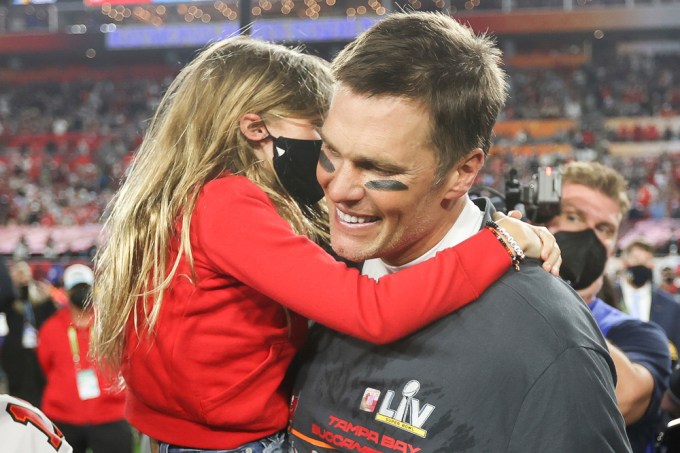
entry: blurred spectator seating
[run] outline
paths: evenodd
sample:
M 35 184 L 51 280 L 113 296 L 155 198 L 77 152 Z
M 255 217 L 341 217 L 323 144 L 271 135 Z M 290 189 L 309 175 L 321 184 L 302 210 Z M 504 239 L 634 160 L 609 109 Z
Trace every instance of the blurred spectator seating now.
M 12 254 L 22 234 L 26 236 L 31 254 L 66 253 L 80 247 L 87 249 L 97 244 L 92 232 L 97 229 L 105 208 L 117 188 L 167 85 L 176 71 L 175 65 L 125 65 L 99 68 L 79 66 L 0 71 L 0 229 L 0 253 Z M 486 166 L 477 182 L 503 190 L 507 170 L 514 167 L 527 180 L 540 165 L 555 165 L 568 160 L 597 158 L 620 170 L 629 179 L 631 199 L 635 200 L 630 220 L 680 217 L 680 60 L 672 56 L 609 58 L 595 58 L 589 64 L 581 50 L 571 54 L 567 50 L 558 58 L 526 58 L 522 54 L 509 56 L 510 98 L 495 129 L 496 139 Z

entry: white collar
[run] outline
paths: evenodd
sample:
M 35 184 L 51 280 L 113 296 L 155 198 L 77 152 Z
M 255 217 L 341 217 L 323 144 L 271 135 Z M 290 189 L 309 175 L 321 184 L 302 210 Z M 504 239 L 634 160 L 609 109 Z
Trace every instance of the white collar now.
M 634 288 L 624 276 L 621 280 L 621 287 L 624 305 L 627 312 L 633 316 L 642 320 L 643 321 L 649 321 L 651 312 L 652 286 L 651 282 L 647 282 L 641 288 Z

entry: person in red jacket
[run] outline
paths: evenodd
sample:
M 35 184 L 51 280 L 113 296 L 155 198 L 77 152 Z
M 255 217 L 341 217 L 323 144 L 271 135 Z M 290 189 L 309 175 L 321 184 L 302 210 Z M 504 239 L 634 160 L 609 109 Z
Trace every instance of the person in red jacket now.
M 47 381 L 43 397 L 41 409 L 59 428 L 76 453 L 85 453 L 88 448 L 94 453 L 123 453 L 132 451 L 132 437 L 131 428 L 124 418 L 124 393 L 105 378 L 95 361 L 89 355 L 89 346 L 93 317 L 92 306 L 86 305 L 94 280 L 93 270 L 82 264 L 73 264 L 66 269 L 63 276 L 64 287 L 68 294 L 69 304 L 45 322 L 39 331 L 37 353 L 39 362 Z
M 326 62 L 291 49 L 238 36 L 211 44 L 183 69 L 167 91 L 112 205 L 104 228 L 108 238 L 96 256 L 94 352 L 105 365 L 123 376 L 127 390 L 126 416 L 135 427 L 153 439 L 152 446 L 166 452 L 227 450 L 276 453 L 284 450 L 290 388 L 285 379 L 289 364 L 304 340 L 309 319 L 358 338 L 382 344 L 402 337 L 474 299 L 520 258 L 521 250 L 509 247 L 489 229 L 429 261 L 376 282 L 337 261 L 318 245 L 328 242 L 328 214 L 315 175 L 321 143 L 318 130 L 328 106 L 333 84 Z M 559 267 L 559 251 L 547 232 L 508 218 L 499 220 L 527 253 L 546 258 L 545 269 L 556 271 Z M 347 217 L 342 220 L 360 232 L 366 219 Z M 358 190 L 385 190 L 388 172 L 383 179 Z

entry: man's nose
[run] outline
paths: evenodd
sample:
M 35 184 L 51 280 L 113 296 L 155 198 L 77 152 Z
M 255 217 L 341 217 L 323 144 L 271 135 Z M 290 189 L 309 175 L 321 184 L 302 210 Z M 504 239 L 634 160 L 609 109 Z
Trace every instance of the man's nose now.
M 360 200 L 364 195 L 364 186 L 363 188 L 360 172 L 350 164 L 342 163 L 330 177 L 328 184 L 324 187 L 327 197 L 332 201 L 336 203 Z

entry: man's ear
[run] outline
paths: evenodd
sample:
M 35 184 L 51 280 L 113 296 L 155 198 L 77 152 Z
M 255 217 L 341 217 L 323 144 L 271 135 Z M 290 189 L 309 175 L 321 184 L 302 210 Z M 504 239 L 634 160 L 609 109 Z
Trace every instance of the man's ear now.
M 254 113 L 246 113 L 241 118 L 239 123 L 240 129 L 244 136 L 250 141 L 259 142 L 267 138 L 270 134 L 266 127 L 264 122 L 260 116 Z
M 464 156 L 450 171 L 445 178 L 445 185 L 447 189 L 444 196 L 448 199 L 457 199 L 469 191 L 475 181 L 477 175 L 483 166 L 485 161 L 485 155 L 481 148 L 477 148 Z

